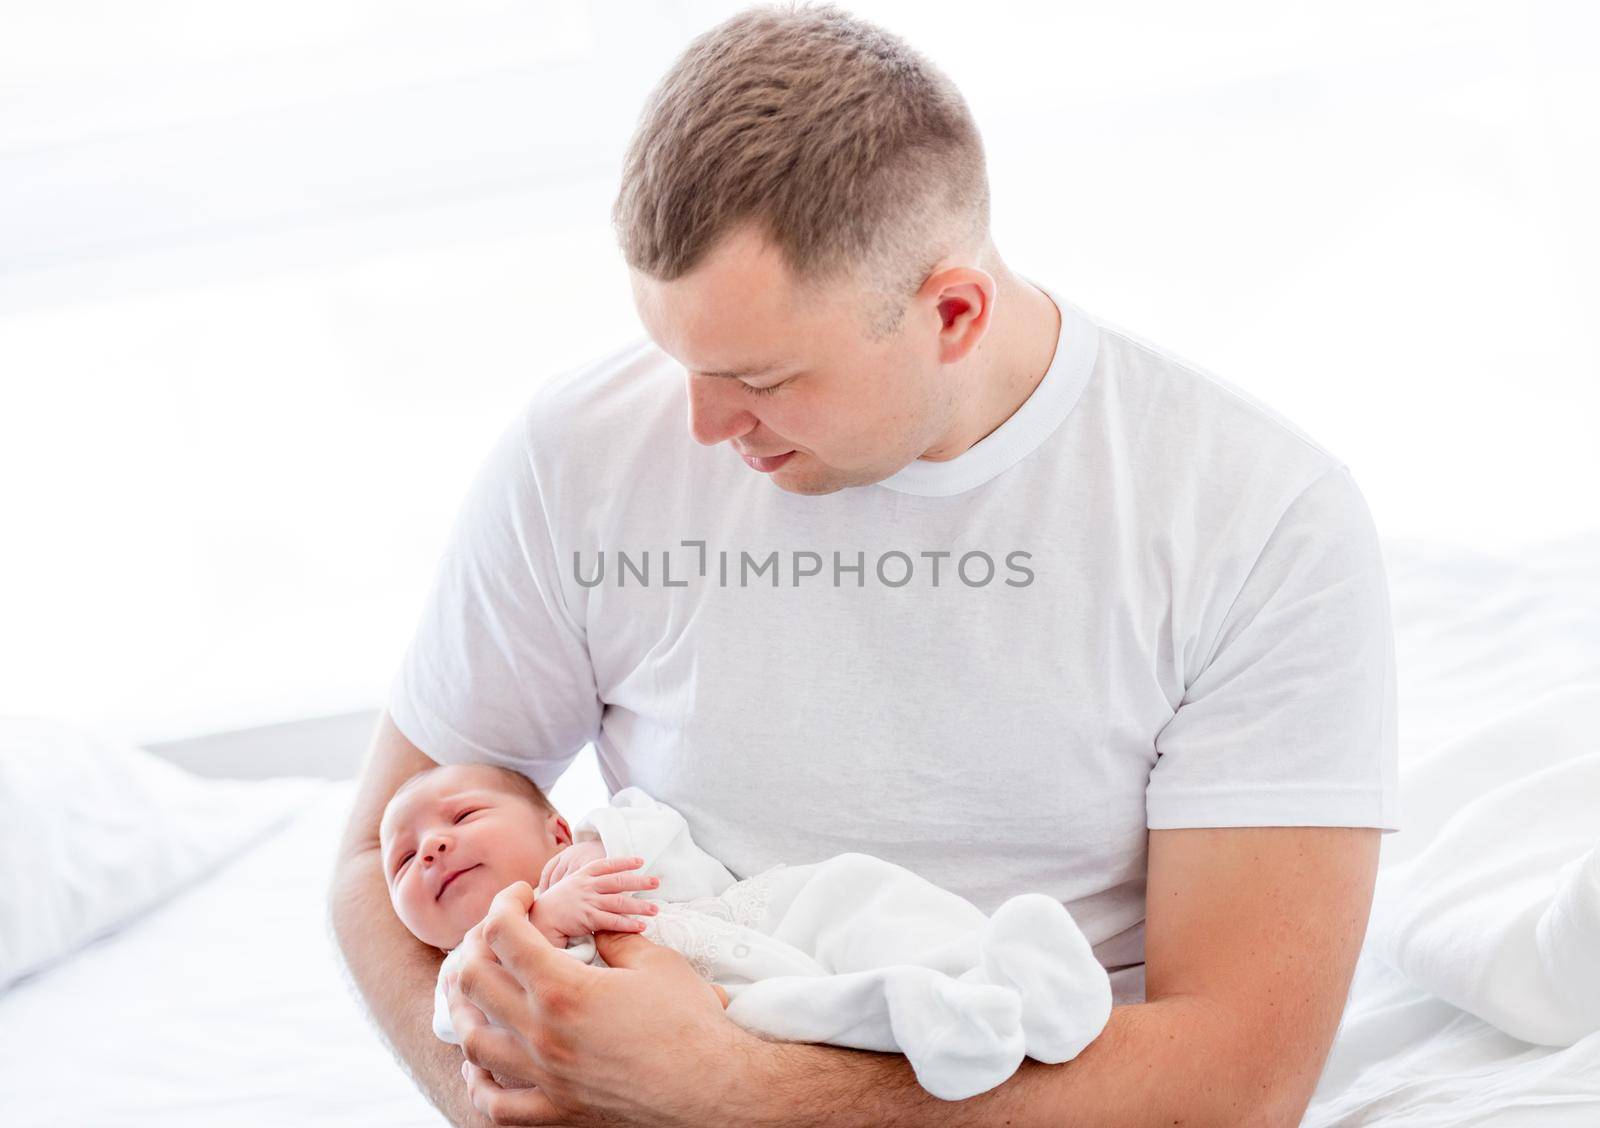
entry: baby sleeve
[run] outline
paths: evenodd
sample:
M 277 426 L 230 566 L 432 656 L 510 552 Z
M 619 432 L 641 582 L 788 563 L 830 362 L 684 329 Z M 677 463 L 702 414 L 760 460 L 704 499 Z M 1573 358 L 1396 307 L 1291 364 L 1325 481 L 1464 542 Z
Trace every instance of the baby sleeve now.
M 674 809 L 651 798 L 641 788 L 629 787 L 614 794 L 608 807 L 596 808 L 584 816 L 574 829 L 574 841 L 599 840 L 608 856 L 637 856 L 645 859 L 642 869 L 633 872 L 648 873 L 660 878 L 660 887 L 644 898 L 673 902 L 716 896 L 737 880 L 732 873 L 693 842 L 686 819 Z

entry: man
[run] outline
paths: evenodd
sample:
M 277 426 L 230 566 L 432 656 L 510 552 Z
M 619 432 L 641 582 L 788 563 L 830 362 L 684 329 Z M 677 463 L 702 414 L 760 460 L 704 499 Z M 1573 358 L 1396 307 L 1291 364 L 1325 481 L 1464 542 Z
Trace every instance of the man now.
M 1093 320 L 1050 289 L 1010 271 L 991 242 L 982 143 L 951 83 L 893 36 L 831 8 L 745 11 L 693 42 L 653 96 L 629 153 L 614 215 L 648 337 L 543 387 L 502 437 L 470 490 L 368 760 L 333 889 L 334 922 L 354 975 L 384 1032 L 432 1098 L 457 1124 L 1297 1124 L 1337 1028 L 1370 906 L 1380 832 L 1396 828 L 1393 648 L 1383 567 L 1369 513 L 1345 466 L 1307 437 L 1231 388 Z M 437 958 L 391 918 L 375 853 L 377 814 L 403 778 L 435 761 L 503 763 L 548 787 L 591 739 L 610 788 L 636 785 L 686 814 L 698 842 L 739 876 L 854 849 L 905 865 L 989 911 L 1011 894 L 1040 890 L 1066 903 L 1110 973 L 1118 1004 L 1103 1035 L 1072 1063 L 1024 1066 L 1006 1085 L 965 1102 L 941 1103 L 919 1089 L 903 1057 L 762 1041 L 729 1022 L 683 958 L 634 936 L 603 935 L 604 970 L 562 958 L 527 925 L 527 886 L 501 893 L 448 997 L 467 1060 L 428 1031 Z

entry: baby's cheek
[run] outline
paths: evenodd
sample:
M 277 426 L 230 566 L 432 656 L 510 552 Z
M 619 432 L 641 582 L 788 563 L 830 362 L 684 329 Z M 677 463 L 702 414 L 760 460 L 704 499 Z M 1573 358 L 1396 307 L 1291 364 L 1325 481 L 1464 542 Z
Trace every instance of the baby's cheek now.
M 396 914 L 404 926 L 415 936 L 425 942 L 431 942 L 428 935 L 429 930 L 425 918 L 419 915 L 406 898 L 402 897 L 390 898 Z
M 432 900 L 423 883 L 418 882 L 403 888 L 395 899 L 396 910 L 402 921 L 412 933 L 428 943 L 438 944 L 436 934 L 442 926 L 449 926 L 449 914 L 441 911 L 441 907 Z
M 465 931 L 478 924 L 488 912 L 493 900 L 493 896 L 498 890 L 483 892 L 474 890 L 471 895 L 464 897 L 457 902 L 455 920 Z

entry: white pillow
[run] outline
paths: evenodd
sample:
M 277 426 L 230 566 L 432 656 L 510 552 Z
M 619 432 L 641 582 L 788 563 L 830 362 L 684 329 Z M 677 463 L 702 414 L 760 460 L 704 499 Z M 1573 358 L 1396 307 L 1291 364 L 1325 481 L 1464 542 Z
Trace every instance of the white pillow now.
M 288 819 L 326 784 L 313 779 L 215 780 L 198 777 L 136 746 L 48 719 L 0 717 L 0 989 L 124 924 L 157 903 L 213 874 L 228 858 Z

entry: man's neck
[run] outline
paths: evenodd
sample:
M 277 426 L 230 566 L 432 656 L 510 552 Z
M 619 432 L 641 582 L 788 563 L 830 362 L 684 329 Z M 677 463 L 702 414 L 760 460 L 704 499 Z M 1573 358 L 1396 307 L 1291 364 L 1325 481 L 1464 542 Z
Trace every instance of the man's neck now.
M 1027 401 L 1042 380 L 1054 356 L 1061 331 L 1061 315 L 1050 296 L 1010 272 L 997 292 L 989 330 L 968 360 L 975 365 L 964 384 L 973 392 L 960 406 L 955 424 L 938 443 L 919 457 L 929 461 L 947 461 L 962 454 L 1001 426 Z

